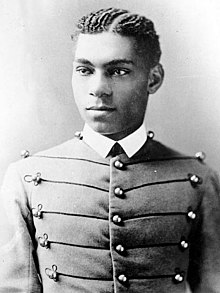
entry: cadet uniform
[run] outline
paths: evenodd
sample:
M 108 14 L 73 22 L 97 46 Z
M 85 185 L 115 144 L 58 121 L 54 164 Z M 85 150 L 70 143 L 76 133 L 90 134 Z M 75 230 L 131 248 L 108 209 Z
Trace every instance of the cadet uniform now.
M 201 293 L 220 292 L 220 191 L 217 177 L 203 162 L 204 155 L 200 152 L 194 157 L 185 156 L 166 147 L 153 139 L 153 134 L 149 133 L 147 141 L 136 154 L 130 158 L 124 153 L 108 158 L 103 158 L 85 143 L 81 135 L 56 147 L 32 156 L 27 151 L 23 154 L 25 159 L 11 165 L 7 173 L 2 190 L 8 215 L 15 233 L 13 239 L 1 251 L 0 292 L 35 292 L 54 293 L 58 292 L 91 293 L 115 292 L 144 293 L 173 293 L 186 292 L 186 283 L 190 284 L 192 291 Z

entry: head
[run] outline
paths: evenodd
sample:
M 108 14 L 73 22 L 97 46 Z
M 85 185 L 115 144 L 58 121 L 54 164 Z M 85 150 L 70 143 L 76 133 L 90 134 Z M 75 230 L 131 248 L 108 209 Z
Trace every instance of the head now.
M 145 17 L 135 14 L 131 14 L 126 10 L 111 8 L 100 10 L 83 17 L 79 20 L 75 34 L 72 36 L 75 42 L 74 51 L 73 74 L 72 82 L 74 97 L 82 118 L 96 131 L 113 139 L 118 140 L 134 131 L 143 123 L 149 95 L 155 93 L 162 83 L 164 73 L 162 67 L 159 62 L 161 53 L 158 35 L 155 32 L 153 23 Z

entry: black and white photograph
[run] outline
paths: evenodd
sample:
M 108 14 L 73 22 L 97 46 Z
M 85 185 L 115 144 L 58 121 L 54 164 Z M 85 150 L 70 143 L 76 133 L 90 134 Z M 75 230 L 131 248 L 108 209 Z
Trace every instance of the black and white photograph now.
M 0 293 L 181 293 L 220 293 L 220 81 L 220 2 L 216 0 L 110 0 L 2 0 L 0 11 L 0 142 Z

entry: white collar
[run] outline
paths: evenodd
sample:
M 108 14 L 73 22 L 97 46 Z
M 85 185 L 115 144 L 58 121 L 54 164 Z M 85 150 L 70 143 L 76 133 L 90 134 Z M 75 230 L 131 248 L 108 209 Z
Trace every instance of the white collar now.
M 83 129 L 83 140 L 101 156 L 104 158 L 107 157 L 108 154 L 111 149 L 115 143 L 115 141 L 95 131 L 87 124 L 86 123 Z M 143 145 L 146 141 L 147 137 L 145 125 L 143 123 L 138 129 L 131 134 L 120 140 L 118 142 L 122 147 L 126 153 L 129 158 L 133 156 Z

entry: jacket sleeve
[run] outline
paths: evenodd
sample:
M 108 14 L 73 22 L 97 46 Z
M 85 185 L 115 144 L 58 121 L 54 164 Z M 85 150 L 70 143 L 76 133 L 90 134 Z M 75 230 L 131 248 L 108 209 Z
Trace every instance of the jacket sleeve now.
M 28 206 L 27 193 L 24 188 L 23 183 L 15 168 L 16 163 L 9 166 L 5 176 L 1 190 L 0 201 L 4 210 L 0 213 L 1 221 L 5 225 L 1 225 L 0 242 L 0 292 L 33 292 L 37 293 L 42 291 L 40 280 L 37 270 L 37 259 L 35 255 L 34 238 L 34 227 L 32 222 L 32 218 L 30 210 Z
M 219 178 L 214 172 L 210 170 L 203 180 L 201 195 L 202 200 L 198 212 L 198 224 L 196 228 L 193 232 L 192 239 L 193 237 L 192 246 L 190 252 L 190 264 L 188 276 L 190 286 L 193 293 L 220 293 L 220 189 Z

